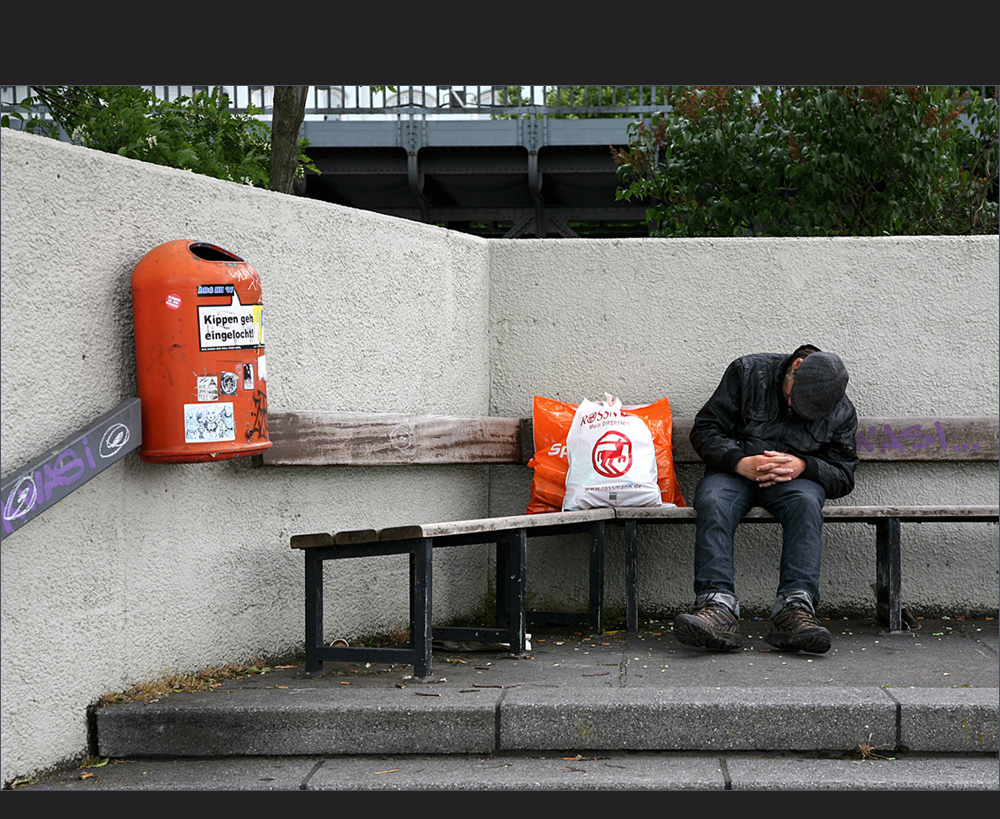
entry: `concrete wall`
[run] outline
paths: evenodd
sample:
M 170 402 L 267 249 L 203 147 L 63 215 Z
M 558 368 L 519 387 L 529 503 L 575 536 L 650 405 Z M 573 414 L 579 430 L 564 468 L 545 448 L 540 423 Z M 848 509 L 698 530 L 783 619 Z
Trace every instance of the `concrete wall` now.
M 849 392 L 861 415 L 906 416 L 996 415 L 998 408 L 998 242 L 996 237 L 889 237 L 870 239 L 758 239 L 493 241 L 492 248 L 492 415 L 530 415 L 533 393 L 572 402 L 612 392 L 626 403 L 644 404 L 668 396 L 674 415 L 693 416 L 714 389 L 731 359 L 753 351 L 789 352 L 807 342 L 842 355 L 851 373 Z M 904 527 L 903 601 L 916 613 L 955 615 L 997 609 L 998 527 L 991 524 L 926 524 Z M 861 464 L 855 491 L 840 503 L 997 503 L 997 463 L 969 465 Z M 640 611 L 655 617 L 688 606 L 693 598 L 693 527 L 640 528 Z M 825 613 L 868 614 L 874 610 L 874 531 L 865 525 L 827 526 L 821 591 Z M 780 528 L 754 525 L 738 535 L 737 586 L 745 613 L 769 613 L 777 584 Z M 529 605 L 542 609 L 586 599 L 585 567 L 581 545 L 537 547 L 530 577 L 545 578 L 531 587 Z M 530 474 L 496 470 L 491 502 L 495 515 L 523 509 L 529 498 Z M 608 605 L 624 607 L 623 562 L 618 542 L 609 553 Z M 690 502 L 703 468 L 678 467 L 680 487 Z
M 535 393 L 575 401 L 610 391 L 635 404 L 668 395 L 677 415 L 694 414 L 732 357 L 759 349 L 789 350 L 803 339 L 842 353 L 852 372 L 851 393 L 863 414 L 977 415 L 998 412 L 997 237 L 973 239 L 614 241 L 531 240 L 487 241 L 427 226 L 228 184 L 2 129 L 0 191 L 2 470 L 4 477 L 135 392 L 129 282 L 135 263 L 154 246 L 179 237 L 210 241 L 246 259 L 261 273 L 267 326 L 268 396 L 271 408 L 527 416 Z M 86 748 L 85 708 L 105 693 L 171 670 L 187 670 L 295 649 L 303 640 L 302 558 L 287 547 L 293 533 L 521 512 L 527 504 L 530 473 L 525 467 L 253 468 L 246 458 L 212 464 L 148 465 L 132 454 L 2 541 L 2 782 L 81 756 Z M 941 525 L 907 534 L 903 599 L 918 611 L 997 612 L 997 527 Z M 328 637 L 356 638 L 404 624 L 406 571 L 402 561 L 387 559 L 340 566 L 327 594 Z M 997 464 L 972 467 L 864 466 L 852 502 L 997 502 Z M 645 531 L 641 544 L 642 607 L 650 616 L 688 606 L 691 580 L 691 530 Z M 828 611 L 869 611 L 874 567 L 868 527 L 830 528 L 823 589 Z M 436 621 L 475 612 L 489 591 L 490 557 L 486 548 L 439 556 L 435 565 Z M 578 548 L 531 543 L 532 604 L 582 605 L 586 571 Z M 745 534 L 739 562 L 741 594 L 750 610 L 770 605 L 777 561 L 774 531 L 760 527 Z M 621 543 L 612 542 L 608 599 L 623 604 Z M 700 469 L 680 469 L 681 486 L 690 497 Z
M 488 412 L 488 242 L 427 226 L 225 183 L 2 129 L 2 290 L 0 352 L 2 371 L 2 475 L 7 476 L 126 398 L 136 395 L 130 289 L 131 271 L 144 254 L 164 241 L 189 237 L 214 243 L 248 260 L 262 275 L 270 408 L 484 415 Z M 2 782 L 85 751 L 85 708 L 103 694 L 172 670 L 190 670 L 294 649 L 304 638 L 302 556 L 288 547 L 293 533 L 484 516 L 487 512 L 487 467 L 350 469 L 252 468 L 249 459 L 190 465 L 147 465 L 132 453 L 2 541 Z M 330 639 L 388 632 L 407 622 L 407 564 L 403 557 L 340 564 L 326 594 Z M 435 564 L 436 620 L 446 620 L 480 607 L 488 590 L 488 548 L 442 554 Z

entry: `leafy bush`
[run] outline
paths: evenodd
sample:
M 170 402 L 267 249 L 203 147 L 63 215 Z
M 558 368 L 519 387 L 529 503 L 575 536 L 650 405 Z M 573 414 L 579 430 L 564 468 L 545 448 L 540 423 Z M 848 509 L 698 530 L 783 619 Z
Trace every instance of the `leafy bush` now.
M 243 115 L 230 112 L 226 98 L 219 87 L 170 101 L 164 101 L 142 86 L 35 86 L 33 96 L 23 102 L 14 117 L 25 122 L 25 130 L 54 136 L 58 135 L 52 121 L 60 127 L 74 144 L 230 181 L 264 187 L 268 186 L 270 157 L 270 133 L 268 127 L 254 115 L 261 112 L 250 107 Z M 40 105 L 47 110 L 53 120 L 46 120 L 36 114 Z M 302 155 L 300 165 L 309 159 Z
M 613 150 L 620 185 L 617 199 L 645 201 L 651 236 L 807 236 L 994 233 L 998 231 L 997 185 L 998 137 L 997 99 L 984 99 L 977 91 L 938 86 L 784 86 L 738 87 L 668 87 L 666 111 L 629 126 L 629 148 Z

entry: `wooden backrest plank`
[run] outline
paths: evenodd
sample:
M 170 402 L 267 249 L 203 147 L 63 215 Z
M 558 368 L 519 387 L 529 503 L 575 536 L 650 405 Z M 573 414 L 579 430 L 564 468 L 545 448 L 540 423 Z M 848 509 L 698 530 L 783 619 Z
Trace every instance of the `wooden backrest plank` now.
M 269 412 L 269 437 L 273 445 L 261 454 L 256 462 L 262 465 L 394 465 L 452 463 L 516 463 L 520 457 L 519 420 L 512 418 L 360 413 L 342 413 L 319 411 Z
M 532 419 L 311 411 L 269 413 L 269 436 L 273 446 L 254 458 L 256 465 L 369 466 L 423 464 L 526 464 L 533 455 Z M 1000 427 L 997 416 L 917 417 L 865 417 L 859 418 L 858 453 L 862 461 L 888 462 L 997 461 L 1000 457 Z M 672 439 L 674 463 L 701 463 L 689 440 L 693 418 L 675 417 Z
M 857 442 L 859 458 L 863 461 L 886 462 L 921 461 L 998 461 L 1000 457 L 1000 420 L 997 416 L 917 417 L 881 417 L 868 416 L 859 418 Z M 702 462 L 688 439 L 694 418 L 674 417 L 672 434 L 673 458 L 675 464 Z M 532 419 L 526 418 L 521 422 L 522 459 L 525 464 L 533 454 Z

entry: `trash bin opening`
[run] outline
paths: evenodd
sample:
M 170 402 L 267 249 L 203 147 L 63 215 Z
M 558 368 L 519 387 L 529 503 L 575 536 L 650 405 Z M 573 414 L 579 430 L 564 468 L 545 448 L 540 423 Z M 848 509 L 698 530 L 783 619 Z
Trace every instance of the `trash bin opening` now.
M 196 256 L 206 261 L 243 262 L 244 260 L 221 248 L 207 243 L 192 243 L 189 247 L 190 251 Z

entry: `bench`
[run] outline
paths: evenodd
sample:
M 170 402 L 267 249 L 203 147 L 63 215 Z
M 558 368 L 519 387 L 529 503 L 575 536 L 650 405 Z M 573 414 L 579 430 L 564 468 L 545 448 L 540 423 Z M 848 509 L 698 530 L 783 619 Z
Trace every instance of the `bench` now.
M 599 633 L 603 627 L 604 525 L 616 517 L 612 508 L 478 519 L 292 536 L 291 547 L 302 550 L 305 557 L 306 641 L 306 671 L 320 671 L 324 660 L 409 663 L 414 666 L 414 677 L 423 678 L 431 674 L 432 640 L 507 642 L 511 656 L 521 656 L 525 653 L 526 625 L 533 620 L 582 623 Z M 324 581 L 322 569 L 324 561 L 393 554 L 408 554 L 410 577 L 410 643 L 407 648 L 381 647 L 334 647 L 323 645 L 323 607 Z M 496 545 L 496 625 L 475 627 L 431 627 L 433 549 L 486 543 Z M 526 611 L 527 566 L 526 549 L 527 538 L 583 531 L 590 534 L 590 593 L 587 613 Z
M 876 610 L 881 615 L 877 618 L 893 633 L 904 631 L 901 598 L 901 523 L 958 522 L 999 522 L 1000 506 L 842 506 L 828 505 L 823 508 L 824 523 L 866 523 L 876 526 Z M 696 516 L 694 508 L 669 508 L 620 508 L 616 510 L 616 520 L 624 526 L 626 574 L 626 616 L 628 633 L 638 632 L 638 524 L 694 523 Z M 743 517 L 742 523 L 776 523 L 775 518 L 763 508 L 755 507 Z
M 638 632 L 638 526 L 693 523 L 696 514 L 692 508 L 659 507 L 610 509 L 512 516 L 384 528 L 293 535 L 290 546 L 304 552 L 306 572 L 306 640 L 307 670 L 318 671 L 325 659 L 412 663 L 417 677 L 430 675 L 432 640 L 487 640 L 509 643 L 512 656 L 523 654 L 526 624 L 532 621 L 578 622 L 602 631 L 605 529 L 611 522 L 624 528 L 627 630 Z M 533 454 L 532 419 L 392 414 L 271 411 L 268 419 L 272 447 L 253 458 L 255 466 L 360 466 L 431 464 L 526 464 Z M 325 561 L 387 554 L 407 554 L 410 561 L 410 645 L 406 648 L 357 647 L 340 649 L 323 645 L 322 609 L 323 589 L 322 565 Z M 861 461 L 978 462 L 999 460 L 1000 440 L 997 416 L 859 418 L 858 451 Z M 876 527 L 876 617 L 893 632 L 904 630 L 901 601 L 901 524 L 962 521 L 998 523 L 999 506 L 858 506 L 827 504 L 823 518 L 830 523 L 864 523 Z M 479 628 L 435 628 L 431 627 L 433 549 L 487 543 L 497 545 L 497 623 Z M 588 612 L 558 613 L 525 610 L 527 537 L 559 535 L 583 531 L 590 533 L 590 592 Z M 692 418 L 674 418 L 674 464 L 701 463 L 688 439 Z M 752 523 L 775 523 L 774 518 L 762 508 L 753 508 L 743 520 Z

